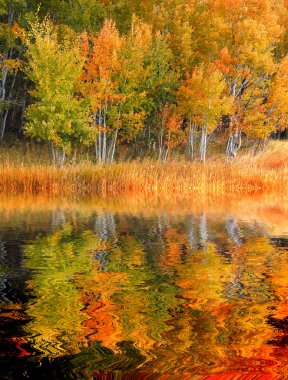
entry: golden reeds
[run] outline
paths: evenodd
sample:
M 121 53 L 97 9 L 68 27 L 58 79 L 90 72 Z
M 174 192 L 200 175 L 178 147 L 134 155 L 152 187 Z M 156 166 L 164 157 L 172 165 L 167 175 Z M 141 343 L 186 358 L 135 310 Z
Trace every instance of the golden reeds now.
M 272 143 L 267 151 L 254 157 L 247 154 L 229 162 L 222 159 L 211 159 L 204 165 L 199 162 L 169 162 L 165 164 L 152 161 L 121 163 L 105 166 L 90 163 L 69 165 L 59 169 L 47 164 L 20 164 L 5 160 L 0 167 L 0 194 L 45 194 L 50 196 L 71 195 L 93 195 L 134 194 L 139 193 L 164 195 L 169 194 L 178 194 L 184 196 L 191 193 L 224 195 L 239 194 L 256 194 L 269 193 L 286 194 L 288 189 L 288 142 Z

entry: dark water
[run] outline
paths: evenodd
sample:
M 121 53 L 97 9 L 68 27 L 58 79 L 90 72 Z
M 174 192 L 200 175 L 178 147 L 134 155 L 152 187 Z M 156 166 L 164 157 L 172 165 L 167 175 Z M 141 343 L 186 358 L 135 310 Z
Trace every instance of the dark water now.
M 144 216 L 103 211 L 75 212 L 58 209 L 50 211 L 2 212 L 0 223 L 1 378 L 10 379 L 168 379 L 284 379 L 288 373 L 288 239 L 285 231 L 272 233 L 266 221 L 234 218 L 231 214 L 211 215 L 203 213 L 175 216 L 162 213 L 157 216 Z

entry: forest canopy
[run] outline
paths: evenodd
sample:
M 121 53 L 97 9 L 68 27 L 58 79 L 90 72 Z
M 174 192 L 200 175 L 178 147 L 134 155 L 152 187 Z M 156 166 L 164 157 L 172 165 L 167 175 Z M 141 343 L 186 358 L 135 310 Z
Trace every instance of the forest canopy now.
M 153 157 L 165 162 L 173 150 L 191 160 L 198 158 L 205 163 L 208 143 L 220 142 L 228 158 L 235 157 L 245 136 L 246 143 L 259 145 L 275 134 L 287 136 L 288 104 L 288 2 L 284 0 L 117 0 L 113 1 L 103 0 L 0 0 L 0 140 L 34 138 L 42 144 L 49 144 L 55 165 L 63 165 L 66 156 L 79 147 L 86 147 L 93 153 L 95 162 L 113 163 L 119 149 L 131 151 L 131 157 Z

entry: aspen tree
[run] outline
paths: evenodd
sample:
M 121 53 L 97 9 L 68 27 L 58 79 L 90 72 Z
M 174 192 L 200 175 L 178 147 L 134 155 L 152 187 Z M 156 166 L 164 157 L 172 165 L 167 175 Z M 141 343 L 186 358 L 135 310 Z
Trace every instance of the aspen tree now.
M 83 67 L 83 63 L 78 50 L 70 41 L 64 41 L 61 45 L 58 41 L 56 31 L 49 19 L 45 19 L 42 23 L 34 22 L 31 26 L 31 30 L 26 43 L 27 47 L 26 55 L 28 62 L 25 72 L 34 85 L 30 95 L 34 98 L 34 103 L 28 106 L 26 113 L 25 133 L 29 136 L 41 141 L 48 142 L 52 149 L 52 158 L 54 163 L 59 166 L 63 165 L 66 154 L 70 152 L 73 144 L 87 144 L 91 143 L 92 133 L 89 123 L 88 110 L 85 100 L 80 98 L 77 94 L 77 89 L 81 72 Z

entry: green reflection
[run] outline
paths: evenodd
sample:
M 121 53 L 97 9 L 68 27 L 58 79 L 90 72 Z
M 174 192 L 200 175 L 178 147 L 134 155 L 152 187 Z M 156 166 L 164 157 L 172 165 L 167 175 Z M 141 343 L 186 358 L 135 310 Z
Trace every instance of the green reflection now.
M 49 236 L 38 237 L 25 246 L 25 266 L 33 271 L 33 277 L 29 283 L 33 296 L 32 300 L 27 305 L 27 312 L 31 319 L 26 327 L 31 337 L 34 347 L 45 355 L 54 356 L 79 352 L 84 342 L 82 323 L 85 319 L 85 315 L 81 311 L 83 304 L 80 299 L 79 289 L 78 285 L 81 279 L 86 278 L 91 271 L 93 263 L 91 251 L 97 244 L 97 238 L 89 231 L 78 233 L 67 223 L 66 225 Z

